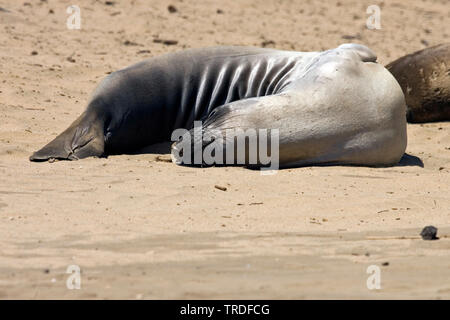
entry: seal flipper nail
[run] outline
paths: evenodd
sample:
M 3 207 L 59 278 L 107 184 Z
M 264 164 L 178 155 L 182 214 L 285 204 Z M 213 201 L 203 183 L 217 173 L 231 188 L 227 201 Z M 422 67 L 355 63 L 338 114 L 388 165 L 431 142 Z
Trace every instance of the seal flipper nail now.
M 30 158 L 31 161 L 47 161 L 51 159 L 68 160 L 76 160 L 92 156 L 96 156 L 99 157 L 104 155 L 104 146 L 105 144 L 102 118 L 94 116 L 96 114 L 84 112 L 79 118 L 72 123 L 72 125 L 41 149 L 33 154 Z

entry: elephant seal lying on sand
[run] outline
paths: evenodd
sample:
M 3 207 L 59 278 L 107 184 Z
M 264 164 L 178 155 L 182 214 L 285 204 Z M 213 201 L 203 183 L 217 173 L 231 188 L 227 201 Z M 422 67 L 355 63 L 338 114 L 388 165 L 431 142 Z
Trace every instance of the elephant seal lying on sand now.
M 220 131 L 231 128 L 279 129 L 279 163 L 281 167 L 324 163 L 366 165 L 392 165 L 397 163 L 404 153 L 406 146 L 406 106 L 401 88 L 392 75 L 381 65 L 376 63 L 376 55 L 367 47 L 356 44 L 343 44 L 337 48 L 321 52 L 295 52 L 247 47 L 218 47 L 186 50 L 152 58 L 111 74 L 102 81 L 94 93 L 85 112 L 67 129 L 48 144 L 29 158 L 33 161 L 44 161 L 52 158 L 73 160 L 93 156 L 103 156 L 135 151 L 142 147 L 164 141 L 170 141 L 172 131 L 178 128 L 191 129 L 195 120 L 206 119 L 201 128 L 203 132 Z M 173 147 L 176 152 L 181 142 L 176 142 Z
M 385 66 L 394 76 L 401 86 L 405 96 L 407 107 L 407 118 L 408 122 L 416 123 L 438 121 L 450 121 L 450 43 L 446 43 L 421 50 L 398 59 Z

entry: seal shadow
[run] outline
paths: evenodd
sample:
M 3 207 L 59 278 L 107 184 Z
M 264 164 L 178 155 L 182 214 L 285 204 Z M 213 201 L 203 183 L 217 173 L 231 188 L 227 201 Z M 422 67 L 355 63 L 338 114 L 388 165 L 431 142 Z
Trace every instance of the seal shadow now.
M 306 167 L 331 167 L 335 166 L 354 167 L 368 167 L 375 168 L 396 167 L 400 167 L 415 166 L 419 167 L 424 168 L 424 163 L 419 157 L 405 153 L 404 154 L 398 163 L 394 165 L 382 166 L 361 165 L 355 164 L 344 164 L 329 162 L 331 163 L 323 163 L 299 165 L 294 165 L 292 166 L 288 165 L 278 169 L 280 170 L 287 169 L 303 168 Z M 247 169 L 255 170 L 259 170 L 261 168 L 257 167 L 246 166 Z
M 127 153 L 132 155 L 141 154 L 171 154 L 171 146 L 173 142 L 162 142 L 160 143 L 154 144 L 140 149 L 135 152 Z M 424 164 L 422 160 L 418 157 L 407 153 L 404 153 L 398 164 L 392 166 L 395 167 L 401 167 L 414 166 L 424 168 Z M 310 166 L 336 166 L 336 164 L 330 163 L 326 163 L 322 164 L 312 164 L 303 166 L 299 166 L 289 167 L 280 168 L 280 170 L 287 169 Z M 253 167 L 247 165 L 246 168 L 252 170 L 259 170 L 261 167 Z M 357 165 L 344 165 L 347 166 L 359 166 Z M 221 167 L 225 165 L 217 165 Z M 343 164 L 338 164 L 341 166 Z M 209 167 L 208 165 L 204 167 Z
M 423 168 L 424 168 L 424 164 L 422 160 L 419 157 L 405 153 L 402 157 L 398 164 L 396 166 L 400 167 L 409 166 L 417 166 Z
M 160 142 L 162 143 L 158 143 L 147 146 L 133 152 L 127 153 L 130 154 L 170 154 L 171 152 L 171 144 L 174 142 Z

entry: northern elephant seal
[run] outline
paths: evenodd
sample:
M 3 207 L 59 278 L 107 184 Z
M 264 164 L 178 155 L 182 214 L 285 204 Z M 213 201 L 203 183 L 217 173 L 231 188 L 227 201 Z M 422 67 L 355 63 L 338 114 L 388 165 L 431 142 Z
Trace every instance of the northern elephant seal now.
M 186 50 L 155 57 L 109 75 L 97 88 L 85 112 L 67 129 L 52 141 L 29 158 L 33 161 L 44 161 L 52 158 L 73 160 L 93 156 L 100 156 L 127 152 L 159 142 L 170 140 L 172 131 L 178 128 L 191 129 L 195 120 L 206 119 L 203 130 L 222 130 L 227 127 L 279 129 L 280 136 L 279 153 L 281 166 L 327 163 L 364 165 L 391 165 L 398 162 L 406 149 L 406 126 L 404 97 L 400 87 L 392 75 L 382 66 L 376 63 L 376 55 L 367 47 L 356 44 L 345 44 L 334 49 L 321 52 L 296 52 L 244 47 L 218 47 Z
M 446 43 L 421 50 L 402 57 L 390 63 L 386 67 L 394 76 L 401 86 L 405 96 L 407 107 L 407 118 L 408 122 L 416 123 L 438 121 L 450 121 L 450 43 Z

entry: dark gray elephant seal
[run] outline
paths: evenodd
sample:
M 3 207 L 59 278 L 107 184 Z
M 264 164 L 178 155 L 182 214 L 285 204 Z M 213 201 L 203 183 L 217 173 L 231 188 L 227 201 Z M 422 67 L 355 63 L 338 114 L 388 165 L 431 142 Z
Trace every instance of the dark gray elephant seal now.
M 405 96 L 407 107 L 407 122 L 418 123 L 437 121 L 450 121 L 450 43 L 446 43 L 421 50 L 398 59 L 385 66 L 394 76 L 401 86 Z
M 344 44 L 335 49 L 319 52 L 292 52 L 269 49 L 241 47 L 219 47 L 187 50 L 155 57 L 109 75 L 97 88 L 85 112 L 67 129 L 52 141 L 29 158 L 33 161 L 44 161 L 52 158 L 73 160 L 93 156 L 101 156 L 135 151 L 140 148 L 156 143 L 170 140 L 172 131 L 178 128 L 191 129 L 195 120 L 206 119 L 203 130 L 231 128 L 277 128 L 280 132 L 279 156 L 281 166 L 290 166 L 321 163 L 368 165 L 391 165 L 398 162 L 406 149 L 406 126 L 404 97 L 400 87 L 391 74 L 382 66 L 376 63 L 376 56 L 368 47 L 355 44 Z

